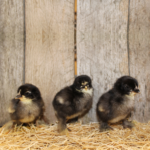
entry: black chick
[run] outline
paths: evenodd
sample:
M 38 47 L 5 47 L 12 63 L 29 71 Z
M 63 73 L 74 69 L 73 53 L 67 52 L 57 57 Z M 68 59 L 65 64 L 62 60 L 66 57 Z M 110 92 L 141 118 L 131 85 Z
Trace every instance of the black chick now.
M 66 122 L 71 119 L 83 116 L 85 114 L 89 111 L 92 106 L 93 89 L 92 87 L 91 78 L 86 75 L 83 75 L 76 77 L 74 82 L 73 85 L 64 88 L 56 94 L 53 101 L 53 105 L 57 119 L 58 119 L 58 131 L 62 133 L 60 134 L 67 134 L 68 131 L 66 126 Z
M 15 98 L 11 100 L 9 110 L 10 115 L 11 119 L 13 122 L 13 124 L 18 124 L 16 125 L 27 123 L 37 123 L 35 122 L 39 119 L 43 119 L 47 124 L 48 122 L 48 121 L 44 115 L 44 113 L 45 109 L 43 100 L 41 96 L 41 94 L 38 88 L 35 86 L 31 84 L 26 84 L 22 85 L 18 88 L 17 93 L 18 93 L 16 97 Z
M 110 123 L 116 123 L 120 121 L 123 121 L 123 127 L 126 128 L 132 128 L 134 123 L 127 121 L 127 117 L 130 115 L 132 110 L 134 110 L 134 95 L 138 93 L 139 93 L 138 85 L 138 81 L 136 79 L 129 76 L 123 76 L 117 80 L 114 85 L 112 89 L 105 93 L 100 97 L 98 102 L 96 112 L 97 110 L 97 116 L 100 123 L 100 131 L 104 131 L 106 130 L 113 129 L 107 124 Z

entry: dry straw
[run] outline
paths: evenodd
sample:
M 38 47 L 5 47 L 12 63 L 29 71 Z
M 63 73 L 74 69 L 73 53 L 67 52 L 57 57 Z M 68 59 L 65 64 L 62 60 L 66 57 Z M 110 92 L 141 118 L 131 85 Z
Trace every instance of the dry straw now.
M 46 150 L 50 149 L 51 150 L 53 149 L 58 150 L 69 150 L 84 149 L 89 150 L 93 149 L 100 150 L 114 150 L 118 149 L 123 150 L 137 150 L 141 149 L 146 150 L 150 149 L 150 122 L 148 123 L 139 123 L 135 122 L 135 126 L 132 130 L 128 129 L 123 129 L 121 125 L 113 125 L 114 130 L 113 131 L 105 132 L 99 132 L 99 127 L 98 123 L 91 123 L 87 125 L 82 125 L 79 123 L 72 124 L 68 125 L 69 129 L 71 129 L 71 131 L 67 137 L 66 135 L 62 136 L 61 137 L 57 131 L 57 125 L 50 126 L 46 125 L 41 125 L 37 127 L 36 128 L 33 124 L 29 127 L 22 126 L 16 127 L 12 130 L 8 132 L 4 131 L 4 127 L 0 129 L 0 149 L 15 150 L 23 149 L 26 150 L 32 150 L 34 149 L 39 150 L 41 149 Z

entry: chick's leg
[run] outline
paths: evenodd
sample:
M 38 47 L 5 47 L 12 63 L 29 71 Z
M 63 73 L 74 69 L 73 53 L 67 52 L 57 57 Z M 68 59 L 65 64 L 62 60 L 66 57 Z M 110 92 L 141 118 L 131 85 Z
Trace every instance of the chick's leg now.
M 134 125 L 132 122 L 125 119 L 125 121 L 124 119 L 122 124 L 124 129 L 125 128 L 130 128 L 130 129 L 135 126 Z
M 113 128 L 109 126 L 107 122 L 102 122 L 101 120 L 100 125 L 100 132 L 101 132 L 109 130 L 113 130 Z
M 13 122 L 11 121 L 8 122 L 3 125 L 4 130 L 7 131 L 11 130 L 13 127 Z
M 49 124 L 49 120 L 48 119 L 44 114 L 45 109 L 44 107 L 39 118 L 39 120 L 43 120 L 46 124 Z
M 63 135 L 68 134 L 68 130 L 66 124 L 66 118 L 64 118 L 58 117 L 58 130 L 62 136 Z
M 78 121 L 78 117 L 71 119 L 66 119 L 66 123 L 74 123 Z M 70 133 L 71 129 L 67 128 Z
M 46 124 L 49 124 L 49 121 L 47 117 L 43 115 L 43 119 Z

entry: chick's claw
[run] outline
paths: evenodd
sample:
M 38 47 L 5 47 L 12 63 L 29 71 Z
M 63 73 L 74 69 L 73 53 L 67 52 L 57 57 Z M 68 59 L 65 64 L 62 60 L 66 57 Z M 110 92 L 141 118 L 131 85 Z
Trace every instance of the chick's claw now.
M 64 135 L 69 136 L 69 133 L 67 128 L 59 133 L 61 134 L 59 135 Z
M 71 129 L 67 128 L 70 133 L 71 131 Z
M 110 130 L 115 130 L 106 123 L 101 123 L 100 128 L 100 132 L 102 132 Z

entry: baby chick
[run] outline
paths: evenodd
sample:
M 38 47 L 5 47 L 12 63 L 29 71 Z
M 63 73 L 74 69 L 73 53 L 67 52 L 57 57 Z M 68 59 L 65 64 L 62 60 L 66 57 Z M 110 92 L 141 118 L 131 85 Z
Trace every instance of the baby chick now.
M 139 93 L 138 85 L 138 81 L 136 79 L 129 76 L 123 76 L 117 80 L 114 85 L 112 89 L 105 93 L 100 97 L 98 102 L 96 112 L 97 110 L 97 116 L 100 123 L 100 131 L 104 131 L 106 130 L 113 129 L 107 124 L 110 123 L 116 123 L 120 121 L 123 121 L 123 127 L 126 128 L 132 128 L 134 123 L 127 121 L 127 118 L 130 114 L 133 109 L 134 111 L 134 95 L 138 93 Z
M 74 82 L 73 85 L 66 87 L 59 91 L 54 98 L 53 103 L 54 110 L 58 120 L 58 131 L 62 133 L 60 134 L 66 134 L 68 131 L 66 126 L 66 122 L 71 119 L 83 116 L 85 114 L 89 111 L 92 106 L 93 89 L 92 87 L 91 78 L 86 75 L 83 75 L 76 77 Z
M 42 100 L 41 94 L 38 88 L 35 86 L 31 84 L 24 84 L 19 87 L 17 91 L 18 93 L 16 97 L 15 98 L 11 100 L 9 108 L 9 112 L 11 119 L 13 122 L 13 124 L 17 124 L 17 125 L 25 123 L 37 123 L 35 122 L 39 119 L 44 119 L 45 122 L 47 122 L 47 120 L 43 113 L 44 113 L 45 110 L 44 105 L 43 98 Z

